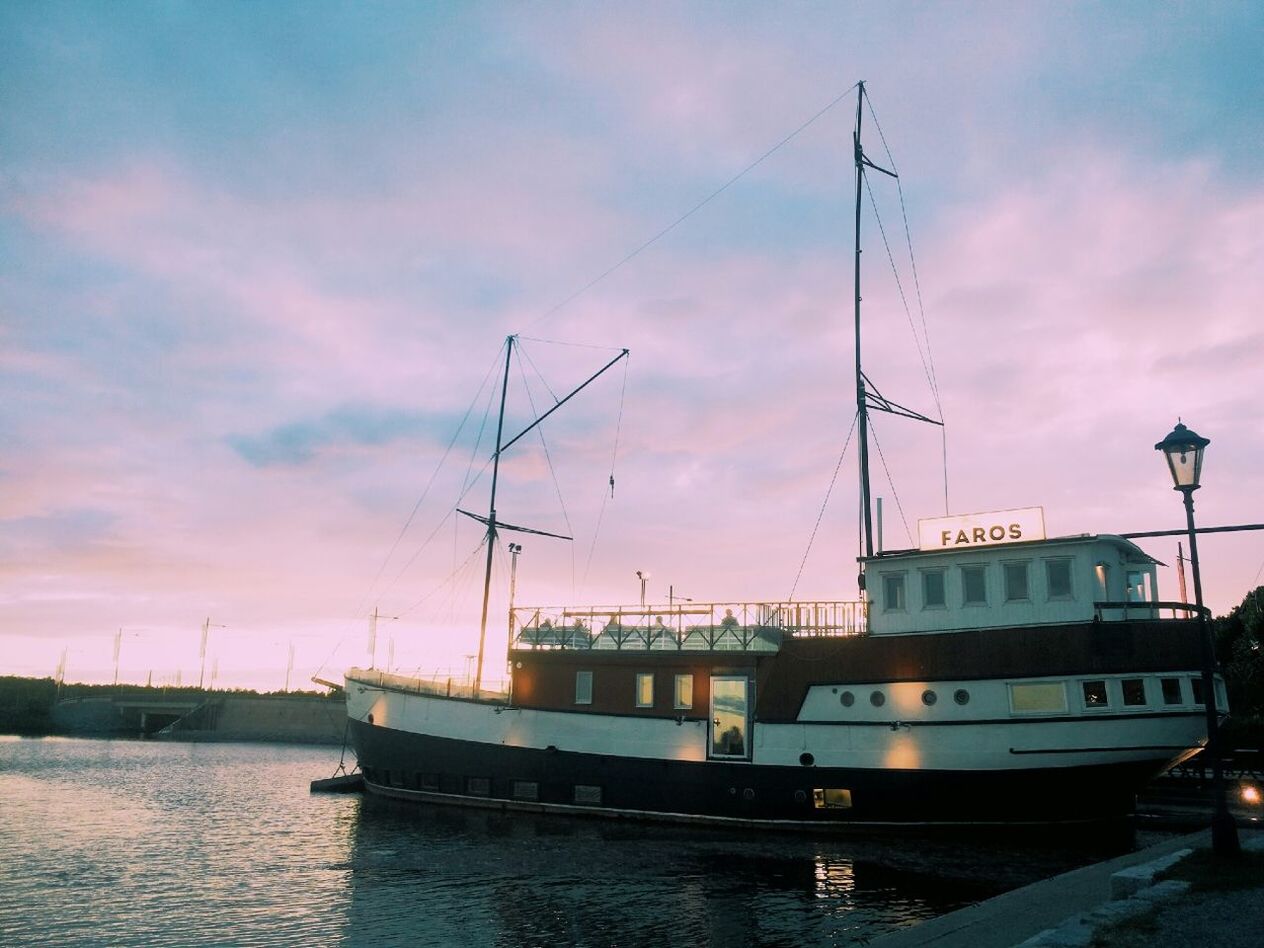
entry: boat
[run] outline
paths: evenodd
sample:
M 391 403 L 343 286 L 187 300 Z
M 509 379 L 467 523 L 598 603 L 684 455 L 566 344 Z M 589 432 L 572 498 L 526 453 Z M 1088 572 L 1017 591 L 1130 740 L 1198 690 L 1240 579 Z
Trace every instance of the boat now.
M 1146 782 L 1197 752 L 1207 738 L 1200 616 L 1195 608 L 1158 598 L 1155 559 L 1120 534 L 1047 536 L 1041 507 L 922 519 L 917 549 L 891 550 L 875 549 L 868 479 L 866 420 L 872 410 L 939 424 L 882 397 L 860 365 L 860 200 L 868 170 L 892 174 L 869 159 L 860 142 L 864 83 L 859 87 L 854 141 L 856 176 L 856 376 L 863 532 L 859 599 L 845 601 L 641 602 L 635 605 L 522 607 L 510 603 L 507 688 L 486 688 L 483 675 L 492 552 L 501 531 L 524 530 L 498 520 L 495 498 L 500 456 L 517 438 L 505 439 L 503 389 L 487 516 L 468 514 L 486 525 L 487 561 L 478 663 L 471 681 L 437 681 L 354 667 L 345 673 L 349 732 L 368 793 L 422 803 L 693 823 L 818 830 L 897 826 L 1082 823 L 1126 818 Z M 1216 678 L 1211 699 L 1227 713 L 1223 682 Z M 506 381 L 515 342 L 507 340 Z

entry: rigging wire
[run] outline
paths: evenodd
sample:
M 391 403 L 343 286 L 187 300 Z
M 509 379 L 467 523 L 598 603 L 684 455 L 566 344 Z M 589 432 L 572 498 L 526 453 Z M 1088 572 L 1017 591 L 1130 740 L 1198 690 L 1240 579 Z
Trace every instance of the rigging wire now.
M 563 494 L 544 434 L 543 424 L 539 424 L 536 428 L 557 496 L 564 520 L 569 534 L 574 534 Z M 520 359 L 518 366 L 522 381 L 532 413 L 534 420 L 538 420 L 539 414 L 534 403 L 534 399 L 523 368 L 523 363 Z M 557 403 L 556 397 L 549 388 L 550 393 Z
M 610 491 L 606 491 L 606 484 L 602 489 L 602 500 L 585 564 L 582 582 L 587 583 L 593 557 L 600 533 L 607 502 L 613 500 L 615 487 L 615 470 L 618 454 L 628 375 L 628 364 L 631 360 L 629 355 L 624 361 L 624 371 L 616 422 L 616 428 L 612 452 L 608 486 Z
M 882 451 L 875 426 L 870 429 L 873 435 L 873 440 L 876 447 L 885 473 L 903 523 L 911 547 L 916 545 L 911 535 L 911 531 L 889 469 Z
M 400 617 L 408 614 L 423 604 L 434 595 L 453 582 L 465 571 L 473 560 L 482 550 L 487 541 L 487 537 L 485 533 L 481 540 L 465 559 L 456 567 L 442 581 L 413 603 L 398 612 Z
M 853 417 L 853 421 L 839 456 L 828 487 L 812 530 L 787 601 L 793 601 L 795 593 L 821 523 L 845 456 L 857 426 L 859 411 Z
M 855 83 L 835 97 L 831 101 L 735 175 L 671 223 L 627 254 L 617 262 L 533 320 L 526 328 L 530 329 L 556 313 L 628 263 L 645 250 L 671 232 L 782 148 L 831 110 L 860 84 Z

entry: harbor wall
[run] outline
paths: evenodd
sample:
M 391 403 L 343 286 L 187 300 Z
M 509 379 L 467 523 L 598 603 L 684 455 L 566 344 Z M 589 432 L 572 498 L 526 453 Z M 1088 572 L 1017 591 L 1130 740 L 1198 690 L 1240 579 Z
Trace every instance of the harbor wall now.
M 268 741 L 323 744 L 342 744 L 346 725 L 346 704 L 340 697 L 229 695 L 213 699 L 154 735 L 157 739 L 203 741 Z

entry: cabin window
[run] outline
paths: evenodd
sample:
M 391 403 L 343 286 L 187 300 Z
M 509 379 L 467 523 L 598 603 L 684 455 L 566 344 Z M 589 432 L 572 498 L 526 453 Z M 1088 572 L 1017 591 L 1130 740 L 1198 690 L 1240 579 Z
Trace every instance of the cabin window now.
M 423 774 L 419 775 L 419 789 L 425 791 L 438 792 L 440 789 L 439 775 L 431 773 L 432 774 Z
M 1121 688 L 1124 706 L 1143 706 L 1147 704 L 1144 679 L 1138 678 L 1121 680 Z
M 636 677 L 636 707 L 641 708 L 652 708 L 654 704 L 654 675 L 650 673 L 638 673 Z
M 1067 708 L 1066 688 L 1064 682 L 1028 682 L 1010 684 L 1011 709 L 1016 713 L 1057 712 L 1066 712 Z
M 1169 705 L 1178 705 L 1184 703 L 1182 692 L 1180 678 L 1162 678 L 1161 683 L 1162 695 L 1164 704 Z
M 600 805 L 602 802 L 602 788 L 599 786 L 587 785 L 575 785 L 573 799 L 576 804 L 587 804 Z
M 469 777 L 467 783 L 467 791 L 469 795 L 474 796 L 486 797 L 490 796 L 491 790 L 491 782 L 489 778 L 475 777 Z
M 961 571 L 963 587 L 963 604 L 967 606 L 976 605 L 986 605 L 987 601 L 986 588 L 986 567 L 982 565 L 962 566 Z
M 1029 601 L 1028 562 L 1013 562 L 1003 564 L 1004 593 L 1006 602 Z
M 1200 677 L 1189 679 L 1192 687 L 1193 703 L 1201 705 L 1205 704 L 1203 682 Z
M 945 572 L 941 569 L 922 571 L 923 609 L 946 608 Z
M 813 790 L 813 801 L 815 809 L 840 808 L 852 808 L 851 790 L 844 788 L 821 788 Z
M 893 574 L 889 573 L 883 575 L 883 606 L 885 612 L 902 612 L 906 610 L 905 575 L 901 573 Z
M 1071 560 L 1067 559 L 1045 560 L 1048 600 L 1064 600 L 1073 598 L 1071 579 Z
M 1127 572 L 1127 593 L 1126 597 L 1128 602 L 1143 602 L 1147 601 L 1145 590 L 1145 574 L 1139 571 L 1130 571 Z
M 1106 681 L 1102 680 L 1089 680 L 1081 683 L 1085 708 L 1103 708 L 1109 706 L 1109 700 Z
M 515 780 L 512 784 L 512 795 L 514 799 L 535 802 L 539 801 L 539 784 L 535 781 L 527 781 Z
M 590 670 L 576 671 L 575 692 L 575 703 L 578 705 L 588 705 L 592 703 L 593 689 L 593 672 Z
M 675 675 L 674 696 L 673 704 L 675 709 L 691 709 L 693 705 L 693 675 L 689 674 Z

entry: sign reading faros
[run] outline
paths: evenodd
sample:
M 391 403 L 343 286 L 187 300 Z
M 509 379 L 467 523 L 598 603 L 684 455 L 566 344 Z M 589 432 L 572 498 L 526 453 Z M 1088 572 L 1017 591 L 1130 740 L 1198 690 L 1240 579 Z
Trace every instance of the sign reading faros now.
M 919 548 L 924 551 L 967 548 L 1046 539 L 1042 507 L 1034 507 L 919 520 Z

